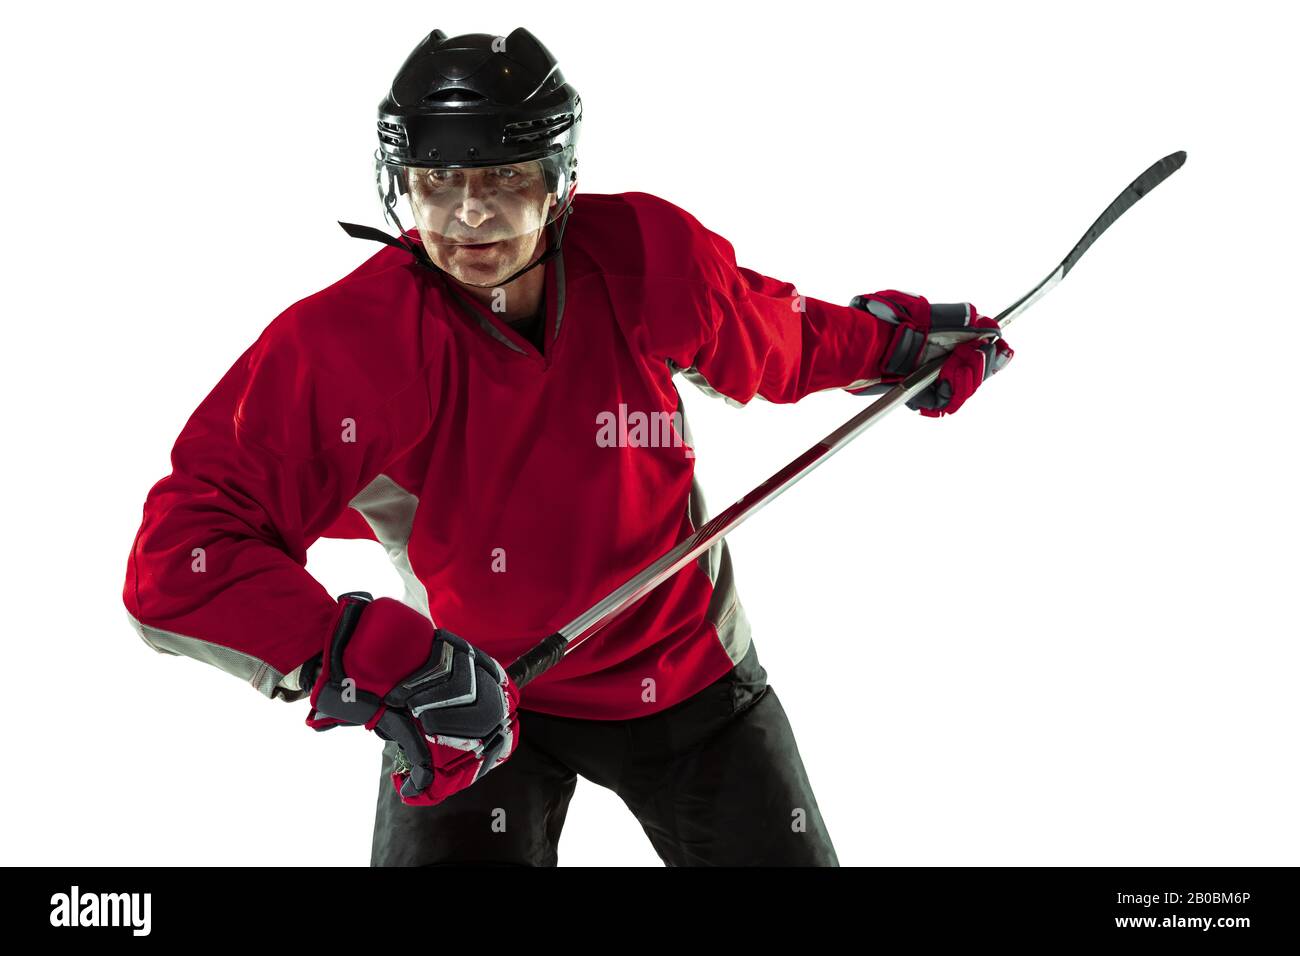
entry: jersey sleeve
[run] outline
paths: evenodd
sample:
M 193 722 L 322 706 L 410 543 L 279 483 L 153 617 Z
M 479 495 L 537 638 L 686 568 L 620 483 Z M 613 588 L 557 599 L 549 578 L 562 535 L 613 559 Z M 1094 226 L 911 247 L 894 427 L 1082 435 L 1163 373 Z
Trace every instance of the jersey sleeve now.
M 652 318 L 657 330 L 650 337 L 664 357 L 701 389 L 743 406 L 756 395 L 770 402 L 790 403 L 817 391 L 866 387 L 881 380 L 880 367 L 894 331 L 890 326 L 867 312 L 800 294 L 793 284 L 738 265 L 733 245 L 686 213 L 667 204 L 678 216 L 666 230 L 673 244 L 687 254 L 676 270 L 689 281 L 692 304 L 682 303 Z
M 296 701 L 311 690 L 297 685 L 299 667 L 320 651 L 337 603 L 306 570 L 306 550 L 319 536 L 347 528 L 348 503 L 426 426 L 431 413 L 428 387 L 420 375 L 390 393 L 373 383 L 378 377 L 361 344 L 321 334 L 311 315 L 295 306 L 280 316 L 226 374 L 188 420 L 171 452 L 172 471 L 150 490 L 129 559 L 123 597 L 133 625 L 145 643 L 162 653 L 193 657 L 239 677 L 268 697 Z M 379 369 L 391 375 L 410 370 Z M 402 377 L 388 377 L 389 388 Z

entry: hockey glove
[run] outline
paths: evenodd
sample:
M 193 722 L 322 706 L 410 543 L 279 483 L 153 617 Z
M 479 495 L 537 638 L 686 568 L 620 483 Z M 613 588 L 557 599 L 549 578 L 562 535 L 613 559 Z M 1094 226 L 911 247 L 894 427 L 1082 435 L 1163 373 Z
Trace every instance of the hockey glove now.
M 891 290 L 856 296 L 849 304 L 897 327 L 883 361 L 881 383 L 864 389 L 854 390 L 854 394 L 880 394 L 901 381 L 921 366 L 942 355 L 948 356 L 934 382 L 907 401 L 907 406 L 927 417 L 954 414 L 987 378 L 1005 366 L 1015 353 L 1001 337 L 1001 331 L 995 319 L 980 315 L 970 303 L 930 304 L 925 298 Z
M 362 725 L 384 739 L 397 742 L 404 759 L 390 775 L 404 805 L 435 805 L 473 782 L 509 758 L 521 738 L 517 714 L 520 693 L 501 665 L 494 659 L 447 630 L 437 629 L 419 612 L 395 600 L 356 592 L 339 597 L 340 608 L 313 681 L 307 725 L 319 731 L 342 725 Z

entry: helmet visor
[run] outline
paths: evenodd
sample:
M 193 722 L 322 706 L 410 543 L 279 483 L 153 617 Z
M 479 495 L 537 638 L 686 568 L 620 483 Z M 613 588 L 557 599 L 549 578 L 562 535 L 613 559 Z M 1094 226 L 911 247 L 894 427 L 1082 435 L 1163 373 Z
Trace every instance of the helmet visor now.
M 572 191 L 561 172 L 564 164 L 547 159 L 484 167 L 436 167 L 399 165 L 376 155 L 377 184 L 387 219 L 403 234 L 415 232 L 435 265 L 468 285 L 491 287 L 530 264 L 537 252 L 543 228 L 558 216 Z

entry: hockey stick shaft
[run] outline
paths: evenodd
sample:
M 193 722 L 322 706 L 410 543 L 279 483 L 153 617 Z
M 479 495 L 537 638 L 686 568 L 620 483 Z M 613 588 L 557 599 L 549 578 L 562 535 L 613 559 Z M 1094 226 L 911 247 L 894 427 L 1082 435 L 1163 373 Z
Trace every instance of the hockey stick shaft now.
M 941 356 L 922 367 L 712 519 L 642 571 L 512 663 L 507 672 L 521 689 L 555 664 L 629 606 L 645 596 L 750 517 L 884 417 L 935 381 L 947 356 Z M 1117 196 L 1054 271 L 995 318 L 1003 329 L 1060 282 L 1104 231 L 1143 196 L 1184 164 L 1186 152 L 1178 151 L 1152 165 Z

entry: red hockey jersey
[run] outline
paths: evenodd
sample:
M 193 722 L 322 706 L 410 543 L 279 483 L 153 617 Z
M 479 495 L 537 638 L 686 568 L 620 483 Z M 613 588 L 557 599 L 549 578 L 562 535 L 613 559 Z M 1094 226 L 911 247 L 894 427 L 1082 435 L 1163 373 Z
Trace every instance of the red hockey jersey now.
M 674 374 L 732 402 L 792 402 L 815 391 L 874 384 L 893 329 L 869 313 L 803 296 L 791 285 L 738 266 L 730 243 L 663 198 L 635 193 L 577 196 L 559 256 L 545 265 L 545 348 L 540 352 L 495 314 L 397 248 L 385 247 L 347 277 L 285 309 L 231 368 L 188 420 L 172 451 L 172 472 L 150 490 L 128 565 L 123 599 L 140 636 L 157 651 L 194 657 L 239 676 L 270 698 L 300 699 L 299 667 L 319 651 L 337 604 L 305 568 L 307 548 L 321 536 L 374 538 L 406 581 L 406 602 L 507 664 L 660 556 L 705 520 Z M 726 673 L 749 648 L 750 632 L 734 587 L 725 543 L 721 543 L 636 604 L 522 692 L 522 707 L 564 716 L 614 720 L 647 715 L 677 703 Z

